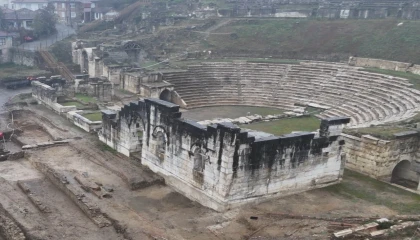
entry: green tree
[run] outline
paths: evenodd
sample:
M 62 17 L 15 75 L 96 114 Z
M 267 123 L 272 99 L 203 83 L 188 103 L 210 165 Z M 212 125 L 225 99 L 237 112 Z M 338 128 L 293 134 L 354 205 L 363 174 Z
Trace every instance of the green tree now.
M 0 9 L 0 30 L 6 30 L 6 22 L 4 20 L 4 14 L 2 9 Z
M 38 37 L 43 36 L 47 36 L 53 34 L 57 32 L 56 25 L 57 21 L 57 17 L 55 13 L 54 12 L 54 7 L 52 3 L 49 3 L 46 8 L 39 10 L 38 11 L 34 19 L 33 26 L 34 31 L 34 35 Z

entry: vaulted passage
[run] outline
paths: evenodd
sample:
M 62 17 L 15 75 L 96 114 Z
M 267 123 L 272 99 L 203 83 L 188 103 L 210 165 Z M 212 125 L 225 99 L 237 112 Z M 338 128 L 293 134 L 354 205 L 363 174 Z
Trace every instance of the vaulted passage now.
M 171 102 L 171 92 L 168 90 L 166 89 L 161 93 L 159 98 L 162 100 L 166 101 Z
M 82 54 L 83 58 L 83 62 L 82 67 L 83 67 L 82 71 L 86 71 L 84 72 L 89 73 L 89 62 L 88 55 L 86 51 L 83 51 Z
M 418 174 L 412 169 L 412 164 L 407 160 L 403 160 L 396 165 L 392 173 L 391 182 L 408 188 L 416 189 L 418 188 L 419 178 Z

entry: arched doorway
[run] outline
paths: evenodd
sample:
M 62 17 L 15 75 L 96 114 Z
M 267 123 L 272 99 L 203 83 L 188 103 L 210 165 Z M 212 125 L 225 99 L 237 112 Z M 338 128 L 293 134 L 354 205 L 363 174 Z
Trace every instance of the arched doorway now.
M 159 99 L 166 101 L 171 102 L 171 92 L 167 89 L 166 89 L 163 91 L 162 92 L 159 97 Z
M 88 55 L 86 51 L 83 51 L 82 54 L 83 59 L 82 64 L 82 70 L 81 68 L 82 73 L 84 73 L 88 74 L 89 72 L 89 62 Z
M 129 41 L 125 43 L 123 47 L 124 47 L 124 50 L 130 58 L 132 60 L 136 62 L 138 62 L 140 59 L 140 53 L 142 49 L 144 49 L 145 48 L 138 43 L 134 41 Z
M 410 161 L 406 160 L 403 160 L 396 165 L 392 172 L 391 181 L 391 182 L 408 188 L 417 189 L 419 180 L 419 177 L 416 172 L 412 169 L 412 165 Z
M 165 136 L 163 132 L 157 132 L 155 136 L 156 140 L 156 146 L 155 151 L 156 149 L 156 155 L 159 159 L 160 161 L 164 161 L 165 158 L 166 146 Z
M 203 182 L 204 177 L 205 161 L 205 156 L 203 153 L 200 149 L 196 149 L 194 152 L 193 159 L 194 160 L 193 173 L 194 180 L 200 184 L 204 183 Z

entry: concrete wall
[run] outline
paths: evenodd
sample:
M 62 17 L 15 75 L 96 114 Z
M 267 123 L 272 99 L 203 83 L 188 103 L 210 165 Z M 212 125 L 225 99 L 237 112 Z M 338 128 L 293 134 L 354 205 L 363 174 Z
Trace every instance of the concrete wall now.
M 406 72 L 411 72 L 415 74 L 420 74 L 420 65 L 419 65 L 408 63 L 393 61 L 378 59 L 367 58 L 355 57 L 350 57 L 349 60 L 349 65 L 353 66 L 362 67 L 371 67 L 390 70 Z
M 346 167 L 353 170 L 366 174 L 374 178 L 390 179 L 390 178 L 395 167 L 398 163 L 404 160 L 410 161 L 413 169 L 417 171 L 420 170 L 420 164 L 416 161 L 420 155 L 419 149 L 420 143 L 420 138 L 417 132 L 406 132 L 397 135 L 395 139 L 387 141 L 376 138 L 369 135 L 365 135 L 358 137 L 345 134 L 341 134 L 346 143 L 344 150 L 346 154 Z M 418 179 L 413 179 L 413 181 L 418 181 Z
M 205 127 L 195 122 L 181 118 L 178 105 L 156 99 L 148 99 L 125 106 L 119 113 L 109 112 L 103 112 L 103 127 L 99 134 L 101 140 L 118 151 L 127 154 L 133 146 L 127 144 L 137 128 L 135 123 L 144 124 L 141 153 L 142 157 L 142 164 L 148 166 L 151 170 L 164 176 L 167 183 L 188 197 L 216 210 L 221 211 L 246 203 L 320 187 L 340 181 L 344 167 L 342 157 L 342 149 L 344 142 L 339 140 L 339 135 L 343 126 L 349 122 L 349 118 L 339 118 L 323 120 L 319 134 L 305 132 L 285 135 L 279 137 L 273 136 L 262 138 L 257 138 L 230 123 L 222 123 Z

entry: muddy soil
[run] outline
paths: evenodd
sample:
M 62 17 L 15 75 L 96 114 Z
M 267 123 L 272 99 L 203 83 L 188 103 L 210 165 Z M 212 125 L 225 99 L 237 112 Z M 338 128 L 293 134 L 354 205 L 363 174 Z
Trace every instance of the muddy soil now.
M 70 144 L 55 147 L 34 149 L 26 152 L 26 158 L 14 161 L 0 162 L 0 175 L 2 179 L 0 189 L 0 201 L 31 236 L 47 239 L 101 239 L 105 240 L 124 239 L 226 239 L 230 240 L 243 239 L 329 239 L 336 229 L 331 229 L 331 220 L 293 219 L 281 214 L 308 215 L 338 221 L 349 216 L 362 217 L 389 217 L 396 214 L 416 212 L 418 198 L 384 186 L 377 188 L 378 183 L 372 184 L 372 180 L 349 175 L 342 184 L 335 187 L 314 190 L 232 210 L 224 213 L 219 213 L 204 207 L 176 192 L 171 188 L 157 181 L 136 163 L 120 155 L 104 150 L 97 142 L 96 136 L 88 134 L 68 125 L 65 119 L 38 107 L 33 112 L 18 114 L 16 119 L 19 123 L 32 122 L 20 137 L 23 142 L 36 142 L 59 138 L 70 140 Z M 116 227 L 99 228 L 74 202 L 70 197 L 50 181 L 35 166 L 34 162 L 41 162 L 56 170 L 64 172 L 68 179 L 63 179 L 67 187 L 78 188 L 105 214 L 116 222 Z M 105 187 L 109 196 L 101 197 L 91 191 L 84 190 L 83 186 L 74 179 L 75 175 L 81 177 L 92 184 Z M 49 209 L 48 213 L 42 212 L 18 186 L 17 181 L 25 182 L 34 196 Z M 149 181 L 152 183 L 133 191 L 129 181 Z M 376 193 L 371 197 L 365 197 L 364 193 Z M 40 127 L 47 117 L 49 122 Z M 409 204 L 413 209 L 401 207 Z M 384 200 L 391 200 L 392 205 Z

